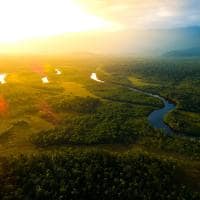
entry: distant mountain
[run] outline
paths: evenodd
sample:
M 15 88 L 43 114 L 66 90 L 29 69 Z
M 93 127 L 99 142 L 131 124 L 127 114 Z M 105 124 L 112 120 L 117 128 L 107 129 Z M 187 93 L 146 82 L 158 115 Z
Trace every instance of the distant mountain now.
M 170 29 L 146 29 L 140 30 L 132 29 L 122 30 L 114 32 L 104 31 L 95 31 L 79 33 L 67 33 L 46 38 L 40 38 L 27 41 L 19 42 L 14 43 L 16 44 L 5 45 L 7 46 L 0 45 L 0 53 L 7 51 L 7 52 L 28 53 L 52 54 L 65 55 L 74 52 L 91 52 L 91 53 L 107 55 L 113 54 L 124 55 L 155 56 L 159 56 L 174 49 L 178 49 L 182 50 L 186 49 L 190 49 L 194 47 L 200 47 L 200 26 L 194 27 L 189 27 Z
M 164 54 L 164 56 L 169 57 L 200 57 L 200 47 L 193 47 L 195 48 L 191 48 L 182 50 L 178 50 L 170 51 Z

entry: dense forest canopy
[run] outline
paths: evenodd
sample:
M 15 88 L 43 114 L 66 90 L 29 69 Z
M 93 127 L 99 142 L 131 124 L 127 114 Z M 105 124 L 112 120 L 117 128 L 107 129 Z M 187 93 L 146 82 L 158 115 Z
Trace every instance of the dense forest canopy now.
M 174 60 L 130 58 L 113 58 L 97 57 L 99 58 L 62 59 L 47 59 L 50 64 L 44 68 L 38 67 L 49 78 L 49 83 L 44 85 L 41 81 L 42 75 L 30 69 L 28 60 L 23 60 L 22 67 L 15 71 L 11 67 L 1 68 L 8 71 L 7 83 L 0 85 L 0 172 L 0 199 L 133 199 L 188 199 L 199 199 L 200 160 L 200 143 L 199 136 L 200 130 L 199 89 L 200 71 L 198 59 Z M 174 102 L 176 108 L 165 116 L 165 123 L 172 128 L 174 134 L 168 135 L 163 131 L 155 128 L 148 122 L 148 117 L 151 112 L 163 107 L 163 103 L 160 99 L 129 89 L 132 87 L 144 91 L 159 95 Z M 89 77 L 94 71 L 103 82 L 93 80 Z M 62 72 L 59 76 L 54 72 L 57 68 Z M 15 63 L 15 58 L 8 60 L 11 64 Z M 48 62 L 41 59 L 41 63 Z
M 87 152 L 82 152 L 69 150 L 69 151 L 60 153 L 60 152 L 35 156 L 27 157 L 22 156 L 16 159 L 8 159 L 4 160 L 2 166 L 0 184 L 1 182 L 0 195 L 2 200 L 7 199 L 44 199 L 86 199 L 146 199 L 191 199 L 199 199 L 198 193 L 193 193 L 182 184 L 180 184 L 180 178 L 181 174 L 177 173 L 178 167 L 174 161 L 153 157 L 147 154 L 142 154 L 134 155 L 130 153 L 124 154 L 113 154 L 106 152 L 91 151 Z

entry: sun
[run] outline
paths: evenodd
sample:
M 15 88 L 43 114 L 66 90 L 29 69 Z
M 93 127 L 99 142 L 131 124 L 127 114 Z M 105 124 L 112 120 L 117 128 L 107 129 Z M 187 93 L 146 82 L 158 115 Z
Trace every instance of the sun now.
M 0 23 L 1 27 L 0 36 L 0 42 L 10 42 L 15 41 L 44 36 L 49 36 L 67 32 L 78 32 L 95 30 L 100 29 L 106 29 L 113 28 L 113 24 L 109 21 L 94 15 L 87 12 L 74 1 L 72 0 L 0 0 Z

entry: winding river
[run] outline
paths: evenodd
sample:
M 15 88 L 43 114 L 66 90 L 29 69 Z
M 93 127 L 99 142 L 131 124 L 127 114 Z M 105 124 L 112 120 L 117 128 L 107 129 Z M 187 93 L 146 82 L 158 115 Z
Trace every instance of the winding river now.
M 164 119 L 167 114 L 174 109 L 175 109 L 176 105 L 174 103 L 167 100 L 159 95 L 153 94 L 149 92 L 146 92 L 142 90 L 137 89 L 133 87 L 127 87 L 129 86 L 120 85 L 127 88 L 135 92 L 136 92 L 153 97 L 158 99 L 162 101 L 164 106 L 161 108 L 153 111 L 149 114 L 148 119 L 148 120 L 152 127 L 163 130 L 166 134 L 172 134 L 173 132 L 169 126 L 164 122 Z M 96 75 L 96 73 L 92 73 L 90 78 L 96 81 L 101 82 L 103 83 L 104 81 L 99 80 Z
M 171 129 L 164 121 L 164 119 L 167 114 L 168 113 L 174 109 L 175 109 L 176 105 L 173 103 L 158 95 L 143 91 L 135 88 L 129 87 L 130 90 L 143 94 L 156 98 L 160 99 L 163 103 L 164 104 L 163 108 L 158 109 L 151 112 L 148 117 L 149 122 L 154 128 L 161 129 L 167 134 L 172 134 L 173 131 Z

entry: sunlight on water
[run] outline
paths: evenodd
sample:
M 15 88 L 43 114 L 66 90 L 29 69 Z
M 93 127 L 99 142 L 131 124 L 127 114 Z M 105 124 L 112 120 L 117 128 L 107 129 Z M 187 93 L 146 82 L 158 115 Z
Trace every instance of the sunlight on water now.
M 55 70 L 55 71 L 57 75 L 61 75 L 62 73 L 60 70 L 56 69 Z
M 5 84 L 6 83 L 5 79 L 7 75 L 8 74 L 0 74 L 0 84 Z
M 103 83 L 105 81 L 103 81 L 99 79 L 98 78 L 96 74 L 97 73 L 92 73 L 90 77 L 91 79 L 96 81 L 99 82 Z
M 47 77 L 44 77 L 41 79 L 44 84 L 49 83 L 49 81 Z

